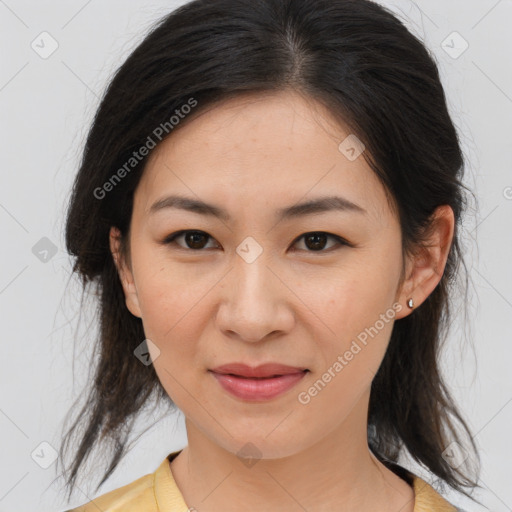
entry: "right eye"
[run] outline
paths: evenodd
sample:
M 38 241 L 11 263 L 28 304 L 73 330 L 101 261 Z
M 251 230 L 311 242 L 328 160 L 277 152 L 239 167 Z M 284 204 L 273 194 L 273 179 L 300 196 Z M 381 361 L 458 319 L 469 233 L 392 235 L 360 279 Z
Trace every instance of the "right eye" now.
M 162 243 L 166 245 L 175 244 L 177 240 L 183 238 L 185 242 L 186 246 L 184 246 L 181 244 L 177 244 L 180 248 L 185 250 L 189 249 L 195 251 L 199 251 L 205 248 L 205 242 L 209 239 L 215 240 L 212 237 L 203 231 L 195 230 L 181 230 L 170 235 L 166 237 Z

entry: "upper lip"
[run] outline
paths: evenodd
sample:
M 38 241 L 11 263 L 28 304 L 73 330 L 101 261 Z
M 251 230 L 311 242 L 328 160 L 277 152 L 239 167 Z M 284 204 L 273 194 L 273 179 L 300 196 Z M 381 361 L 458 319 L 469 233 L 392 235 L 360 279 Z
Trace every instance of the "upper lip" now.
M 242 363 L 230 363 L 213 368 L 211 371 L 222 374 L 231 374 L 246 377 L 267 377 L 284 375 L 298 373 L 308 369 L 301 367 L 294 367 L 276 363 L 268 363 L 253 367 L 247 365 Z

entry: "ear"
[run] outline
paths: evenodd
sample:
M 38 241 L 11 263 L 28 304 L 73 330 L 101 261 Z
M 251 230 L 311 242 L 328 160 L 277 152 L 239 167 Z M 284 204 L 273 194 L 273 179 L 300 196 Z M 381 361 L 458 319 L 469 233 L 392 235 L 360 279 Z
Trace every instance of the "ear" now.
M 424 247 L 419 248 L 415 255 L 408 257 L 406 264 L 406 278 L 397 292 L 397 300 L 403 307 L 396 315 L 396 320 L 405 317 L 424 302 L 436 287 L 443 275 L 453 238 L 455 221 L 452 208 L 446 204 L 437 208 L 433 215 L 431 228 Z M 414 302 L 414 309 L 408 307 L 407 302 L 411 297 Z
M 120 250 L 120 244 L 121 234 L 118 228 L 112 226 L 110 230 L 109 237 L 110 248 L 120 279 L 124 292 L 126 305 L 129 311 L 135 316 L 141 318 L 141 314 L 136 287 L 134 281 L 133 275 L 129 264 L 125 260 Z

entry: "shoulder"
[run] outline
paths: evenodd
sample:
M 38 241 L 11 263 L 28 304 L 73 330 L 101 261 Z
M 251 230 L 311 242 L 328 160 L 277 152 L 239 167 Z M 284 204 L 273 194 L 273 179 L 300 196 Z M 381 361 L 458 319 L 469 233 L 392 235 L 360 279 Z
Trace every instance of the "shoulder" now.
M 431 485 L 408 469 L 392 461 L 386 460 L 385 465 L 392 471 L 409 484 L 414 489 L 414 505 L 413 512 L 466 512 L 454 506 L 449 502 Z
M 85 504 L 66 512 L 98 512 L 98 510 L 105 512 L 134 512 L 142 510 L 149 512 L 156 512 L 158 511 L 154 497 L 153 486 L 154 488 L 154 474 L 147 474 L 128 484 L 97 497 Z
M 413 485 L 415 496 L 414 512 L 463 512 L 462 510 L 458 509 L 441 496 L 432 486 L 418 476 L 414 475 L 413 478 Z
M 157 512 L 165 510 L 167 512 L 188 512 L 189 510 L 176 484 L 169 464 L 182 450 L 171 452 L 153 473 L 147 474 L 128 484 L 99 496 L 87 503 L 66 512 Z

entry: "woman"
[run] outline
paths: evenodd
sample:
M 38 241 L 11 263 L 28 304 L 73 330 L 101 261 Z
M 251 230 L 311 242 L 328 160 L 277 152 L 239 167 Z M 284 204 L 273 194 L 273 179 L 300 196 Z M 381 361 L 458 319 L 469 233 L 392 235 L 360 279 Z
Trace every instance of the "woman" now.
M 116 447 L 101 487 L 126 451 L 127 424 L 153 397 L 180 409 L 185 415 L 188 445 L 170 454 L 155 471 L 73 510 L 224 511 L 234 510 L 397 511 L 451 511 L 457 509 L 423 480 L 397 463 L 400 455 L 406 452 L 442 481 L 461 492 L 477 486 L 476 448 L 438 370 L 438 355 L 450 317 L 453 284 L 462 258 L 458 237 L 465 199 L 462 182 L 463 158 L 435 63 L 423 45 L 386 8 L 366 0 L 195 0 L 166 16 L 125 61 L 110 83 L 91 128 L 70 201 L 65 242 L 85 287 L 95 282 L 100 298 L 99 360 L 88 400 L 66 438 L 61 453 L 82 421 L 84 430 L 66 483 L 72 491 L 81 464 L 100 441 Z M 464 445 L 459 426 L 469 435 Z

